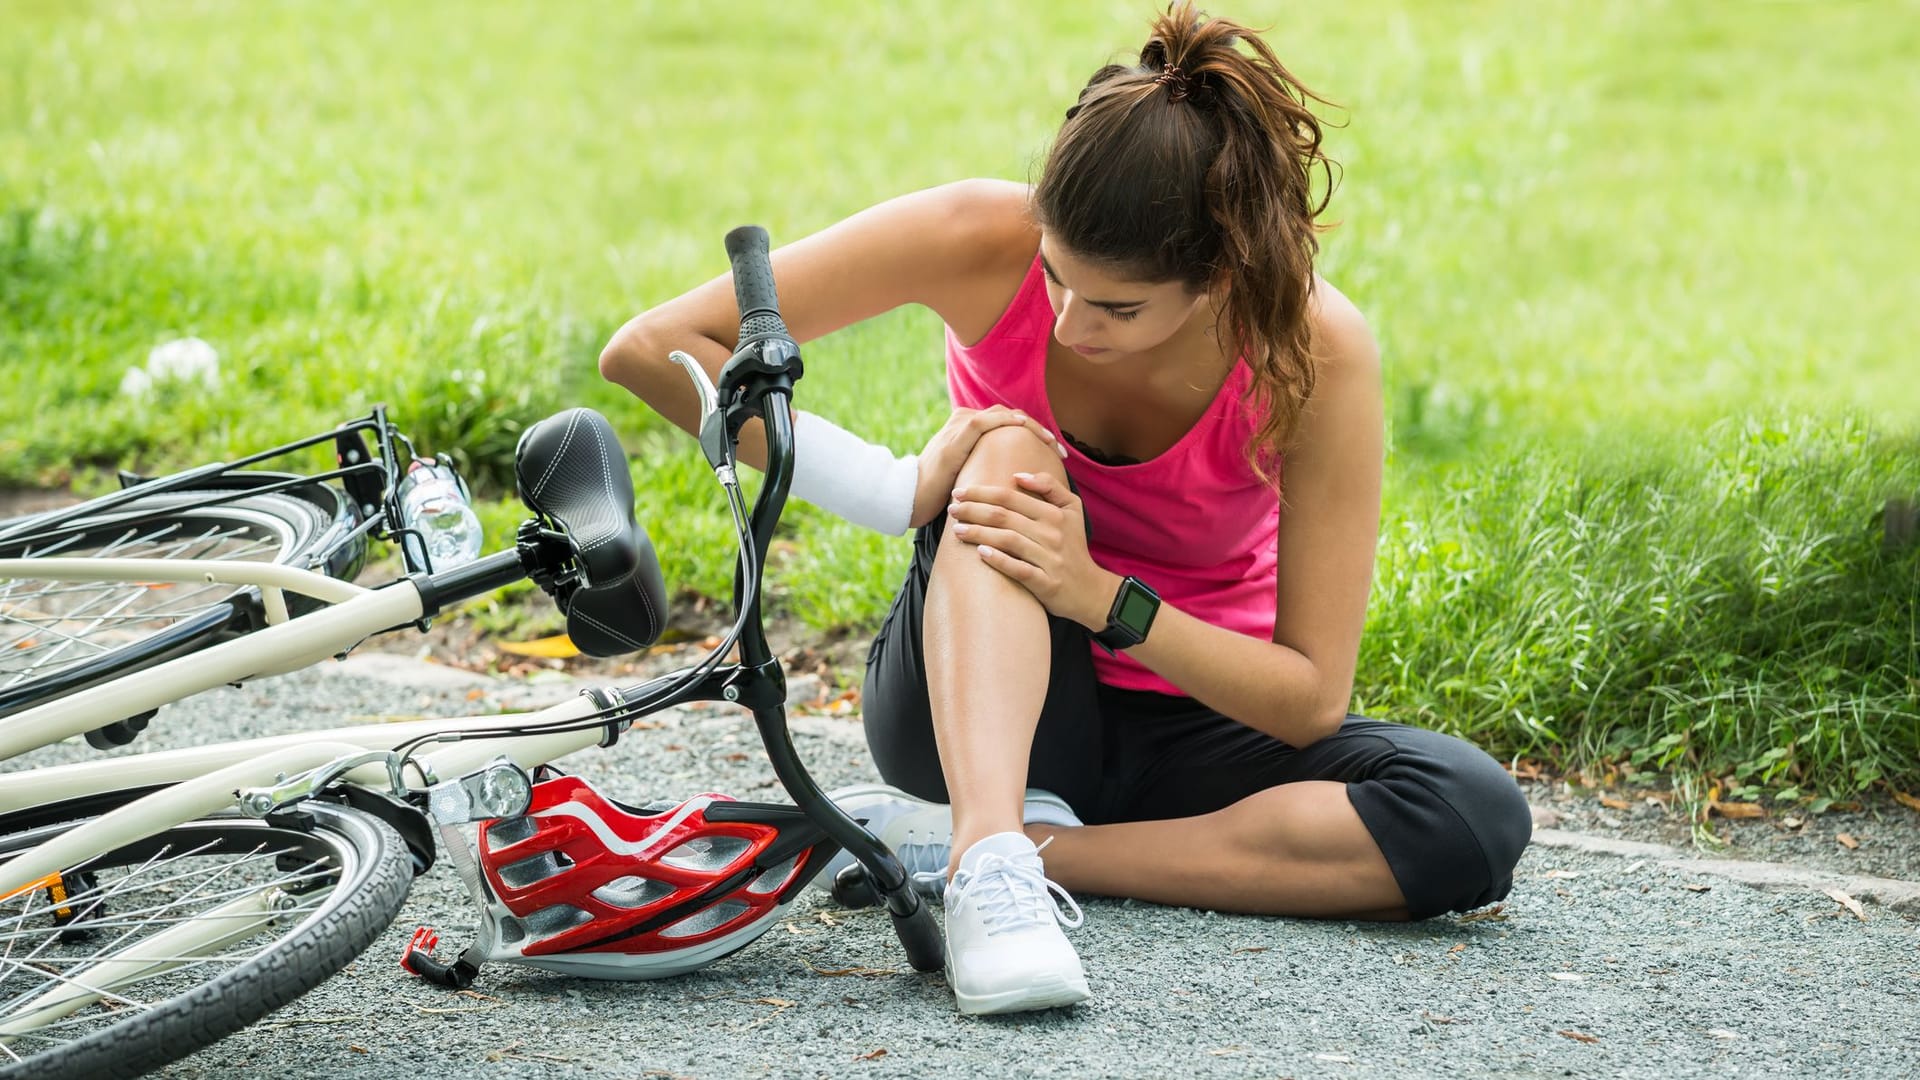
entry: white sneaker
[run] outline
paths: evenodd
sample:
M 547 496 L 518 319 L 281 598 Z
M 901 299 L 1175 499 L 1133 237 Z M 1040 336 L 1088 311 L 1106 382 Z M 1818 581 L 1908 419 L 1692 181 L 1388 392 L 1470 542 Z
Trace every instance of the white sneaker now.
M 864 784 L 841 788 L 829 793 L 829 798 L 852 817 L 859 820 L 897 855 L 920 893 L 937 900 L 942 897 L 953 844 L 951 806 L 917 798 L 887 784 Z M 1041 789 L 1030 788 L 1025 791 L 1023 822 L 1076 826 L 1082 824 L 1067 803 L 1058 796 Z M 810 883 L 823 891 L 831 891 L 836 874 L 855 860 L 845 850 L 836 853 Z
M 1035 1010 L 1076 1004 L 1091 997 L 1081 961 L 1060 927 L 1080 927 L 1084 916 L 1067 892 L 1046 878 L 1038 848 L 1023 833 L 1010 832 L 991 835 L 968 848 L 945 895 L 946 974 L 962 1014 L 987 1014 Z M 1061 910 L 1056 895 L 1072 912 L 1071 918 Z

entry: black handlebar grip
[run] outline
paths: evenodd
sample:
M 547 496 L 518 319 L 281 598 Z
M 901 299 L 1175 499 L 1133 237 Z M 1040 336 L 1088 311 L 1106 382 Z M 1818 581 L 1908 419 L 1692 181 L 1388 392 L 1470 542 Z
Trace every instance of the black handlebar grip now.
M 894 929 L 911 965 L 916 971 L 929 972 L 942 970 L 944 966 L 944 945 L 941 930 L 933 915 L 930 904 L 922 900 L 911 914 L 906 916 L 893 915 Z
M 732 265 L 732 273 L 738 307 L 741 316 L 740 336 L 743 341 L 768 336 L 788 336 L 788 331 L 780 315 L 777 295 L 769 258 L 769 238 L 765 229 L 753 224 L 732 229 L 725 237 L 725 246 Z

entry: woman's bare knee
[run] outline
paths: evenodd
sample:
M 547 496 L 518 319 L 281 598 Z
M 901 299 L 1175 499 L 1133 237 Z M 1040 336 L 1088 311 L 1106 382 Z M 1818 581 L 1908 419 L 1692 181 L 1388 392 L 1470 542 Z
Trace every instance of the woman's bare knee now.
M 1039 437 L 1022 427 L 1010 426 L 995 429 L 981 435 L 960 471 L 959 480 L 960 484 L 1009 484 L 1014 472 L 1048 472 L 1063 479 L 1066 473 L 1058 453 Z

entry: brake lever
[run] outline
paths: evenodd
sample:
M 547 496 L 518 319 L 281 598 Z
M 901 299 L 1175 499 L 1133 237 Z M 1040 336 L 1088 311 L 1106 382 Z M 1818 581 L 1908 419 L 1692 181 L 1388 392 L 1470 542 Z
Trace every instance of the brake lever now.
M 729 466 L 724 414 L 719 409 L 718 392 L 711 379 L 697 360 L 683 351 L 675 350 L 669 353 L 669 359 L 683 368 L 693 383 L 699 400 L 700 416 L 698 440 L 704 455 L 716 473 Z

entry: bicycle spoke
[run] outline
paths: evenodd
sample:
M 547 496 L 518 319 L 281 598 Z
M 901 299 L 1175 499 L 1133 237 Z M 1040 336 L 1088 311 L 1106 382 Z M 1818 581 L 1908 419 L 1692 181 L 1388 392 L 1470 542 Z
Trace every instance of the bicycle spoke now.
M 27 685 L 37 678 L 115 651 L 196 616 L 233 594 L 240 587 L 206 582 L 88 582 L 0 579 L 0 690 Z M 88 528 L 83 525 L 42 545 L 5 553 L 22 558 L 133 558 L 173 560 L 276 561 L 286 549 L 288 538 L 275 515 L 215 506 L 149 522 Z
M 144 1009 L 179 992 L 181 987 L 255 958 L 258 947 L 238 947 L 271 927 L 300 920 L 319 908 L 339 869 L 332 860 L 276 842 L 225 851 L 214 838 L 196 845 L 165 844 L 141 859 L 116 868 L 99 870 L 96 858 L 65 872 L 71 882 L 81 871 L 95 874 L 93 883 L 55 903 L 44 886 L 23 894 L 17 910 L 0 918 L 0 987 L 12 983 L 0 1006 L 0 1018 L 30 1017 L 74 990 L 94 1000 L 0 1043 L 7 1057 L 18 1061 L 20 1054 L 6 1045 L 30 1042 L 57 1045 L 115 1021 L 127 1008 Z M 197 922 L 212 927 L 223 944 L 205 953 L 142 953 L 143 943 L 167 929 Z M 268 890 L 292 891 L 299 900 L 286 910 L 218 912 L 221 907 Z M 86 972 L 103 962 L 122 966 L 105 986 L 95 985 Z M 56 907 L 75 914 L 64 925 L 51 924 Z M 119 900 L 132 900 L 132 907 L 113 906 Z

